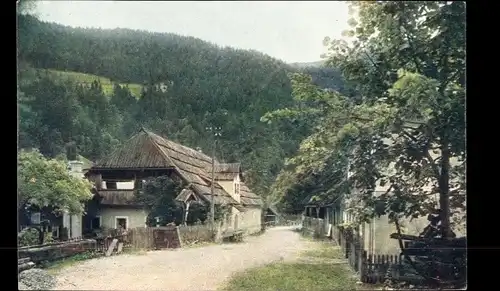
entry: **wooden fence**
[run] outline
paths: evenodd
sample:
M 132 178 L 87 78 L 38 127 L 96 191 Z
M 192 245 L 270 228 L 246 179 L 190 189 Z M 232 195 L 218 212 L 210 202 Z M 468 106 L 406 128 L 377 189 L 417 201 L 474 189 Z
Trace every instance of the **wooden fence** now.
M 191 226 L 180 226 L 178 227 L 181 239 L 183 244 L 192 244 L 204 242 L 211 242 L 214 240 L 212 228 L 207 225 L 193 225 Z
M 366 250 L 362 250 L 360 242 L 361 238 L 357 229 L 344 228 L 336 226 L 332 228 L 332 238 L 335 239 L 340 246 L 351 268 L 358 273 L 361 282 L 374 284 L 379 283 L 383 283 L 386 279 L 399 280 L 410 282 L 417 284 L 424 280 L 422 277 L 406 270 L 403 263 L 403 255 L 367 254 Z
M 142 249 L 147 250 L 154 249 L 154 239 L 153 228 L 149 227 L 144 227 L 140 228 L 136 228 L 128 230 L 126 236 L 124 240 L 125 242 L 125 246 L 134 249 Z
M 357 231 L 355 231 L 352 229 L 337 227 L 332 227 L 332 237 L 336 239 L 344 254 L 350 266 L 357 272 L 363 272 L 363 262 L 362 257 L 363 253 L 360 247 L 360 238 Z
M 390 275 L 394 279 L 400 279 L 399 269 L 401 271 L 401 265 L 403 258 L 401 255 L 367 255 L 367 251 L 363 251 L 363 273 L 359 275 L 361 275 L 361 281 L 367 283 L 383 283 L 388 277 L 386 276 Z
M 141 249 L 153 249 L 176 248 L 182 247 L 182 241 L 179 232 L 179 228 L 175 226 L 166 226 L 164 227 L 141 227 L 127 230 L 127 234 L 124 236 L 123 241 L 126 248 Z
M 371 254 L 367 254 L 366 250 L 362 249 L 361 237 L 359 233 L 358 229 L 346 228 L 339 226 L 332 226 L 330 234 L 332 239 L 336 241 L 340 247 L 349 265 L 358 274 L 360 282 L 367 283 L 381 283 L 390 278 L 394 280 L 402 280 L 417 283 L 421 282 L 423 278 L 408 270 L 408 266 L 404 267 L 403 258 L 401 255 Z M 325 235 L 324 228 L 325 222 L 321 219 L 305 217 L 302 225 L 304 231 L 319 237 Z

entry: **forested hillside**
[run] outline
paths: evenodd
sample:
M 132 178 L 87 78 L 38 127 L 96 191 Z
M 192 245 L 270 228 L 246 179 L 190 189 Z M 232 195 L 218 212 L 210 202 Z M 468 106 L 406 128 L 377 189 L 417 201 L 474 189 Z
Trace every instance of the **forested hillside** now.
M 284 159 L 296 151 L 299 143 L 308 133 L 305 126 L 301 126 L 300 121 L 268 125 L 259 120 L 267 112 L 293 105 L 289 74 L 298 69 L 258 52 L 219 47 L 196 38 L 124 29 L 107 30 L 74 28 L 43 22 L 27 14 L 18 18 L 20 77 L 19 87 L 20 121 L 19 147 L 37 147 L 44 155 L 53 156 L 63 153 L 66 143 L 75 142 L 81 155 L 95 161 L 105 155 L 122 143 L 142 125 L 191 147 L 200 147 L 203 151 L 211 152 L 213 134 L 205 129 L 211 126 L 222 127 L 222 134 L 216 156 L 226 162 L 241 161 L 255 192 L 264 194 L 282 167 Z M 331 79 L 332 72 L 319 71 L 316 79 L 320 85 L 341 89 L 340 81 Z M 99 76 L 91 82 L 66 77 L 69 71 Z M 143 88 L 138 99 L 130 91 L 131 87 L 136 88 Z

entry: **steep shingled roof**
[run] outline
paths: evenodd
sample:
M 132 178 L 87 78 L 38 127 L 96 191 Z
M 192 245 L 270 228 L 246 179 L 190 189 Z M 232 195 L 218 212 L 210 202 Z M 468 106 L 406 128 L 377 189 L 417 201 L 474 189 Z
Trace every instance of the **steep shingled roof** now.
M 216 174 L 217 173 L 233 173 L 237 174 L 240 173 L 241 165 L 240 163 L 219 163 L 214 166 Z
M 211 185 L 211 168 L 212 158 L 200 152 L 185 146 L 175 143 L 147 130 L 143 128 L 140 131 L 126 142 L 123 147 L 118 149 L 107 157 L 97 162 L 93 168 L 94 170 L 114 168 L 114 169 L 153 168 L 167 168 L 174 169 L 181 178 L 189 184 L 188 188 L 198 195 L 201 199 L 207 202 L 210 201 Z M 237 204 L 239 203 L 216 182 L 214 184 L 215 204 Z M 246 205 L 262 205 L 260 197 L 251 192 L 243 183 L 241 189 L 241 204 Z M 240 170 L 240 163 L 226 164 L 221 164 L 216 161 L 216 168 L 218 173 L 226 173 Z M 177 200 L 184 200 L 180 196 Z
M 262 201 L 261 197 L 252 192 L 251 191 L 243 182 L 240 182 L 240 200 L 243 205 L 247 206 L 259 206 L 263 205 L 263 201 Z
M 241 174 L 241 170 L 240 163 L 219 163 L 214 166 L 215 178 L 217 180 L 233 180 L 237 175 Z M 211 172 L 211 169 L 208 171 Z

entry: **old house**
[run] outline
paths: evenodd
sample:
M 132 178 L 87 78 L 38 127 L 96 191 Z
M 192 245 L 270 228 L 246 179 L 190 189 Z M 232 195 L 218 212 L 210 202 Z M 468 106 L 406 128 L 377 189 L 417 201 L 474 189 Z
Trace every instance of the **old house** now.
M 84 223 L 84 227 L 88 230 L 98 227 L 113 228 L 120 226 L 124 228 L 146 227 L 148 213 L 144 207 L 136 202 L 134 198 L 136 193 L 142 189 L 142 180 L 151 177 L 174 175 L 182 180 L 186 186 L 177 196 L 175 200 L 182 204 L 187 215 L 191 201 L 196 201 L 208 206 L 211 200 L 212 158 L 198 151 L 171 141 L 143 128 L 140 131 L 107 157 L 99 161 L 88 171 L 87 177 L 96 184 L 95 190 L 96 194 Z M 238 229 L 250 233 L 259 231 L 261 226 L 261 209 L 262 201 L 260 197 L 250 191 L 243 181 L 239 164 L 225 164 L 215 161 L 214 204 L 227 206 L 230 210 L 225 219 L 224 225 L 226 229 Z
M 215 181 L 228 193 L 235 193 L 231 196 L 239 203 L 233 205 L 230 212 L 225 221 L 229 228 L 245 230 L 246 232 L 253 233 L 260 231 L 261 227 L 261 222 L 260 217 L 262 213 L 262 201 L 258 196 L 251 192 L 249 188 L 242 182 L 242 175 L 240 163 L 216 163 L 214 171 L 215 173 Z

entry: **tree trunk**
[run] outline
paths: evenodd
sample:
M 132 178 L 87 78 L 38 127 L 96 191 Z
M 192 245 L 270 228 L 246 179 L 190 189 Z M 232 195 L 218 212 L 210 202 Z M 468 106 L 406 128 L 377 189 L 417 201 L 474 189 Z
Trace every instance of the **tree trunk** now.
M 190 202 L 186 202 L 185 204 L 185 208 L 183 220 L 183 225 L 186 225 L 187 224 L 187 220 L 189 212 Z
M 443 145 L 441 148 L 441 154 L 442 154 L 440 166 L 441 168 L 439 180 L 439 203 L 441 211 L 441 225 L 443 232 L 443 237 L 451 237 L 450 220 L 450 213 L 449 180 L 450 158 L 450 154 L 447 142 L 443 141 Z

